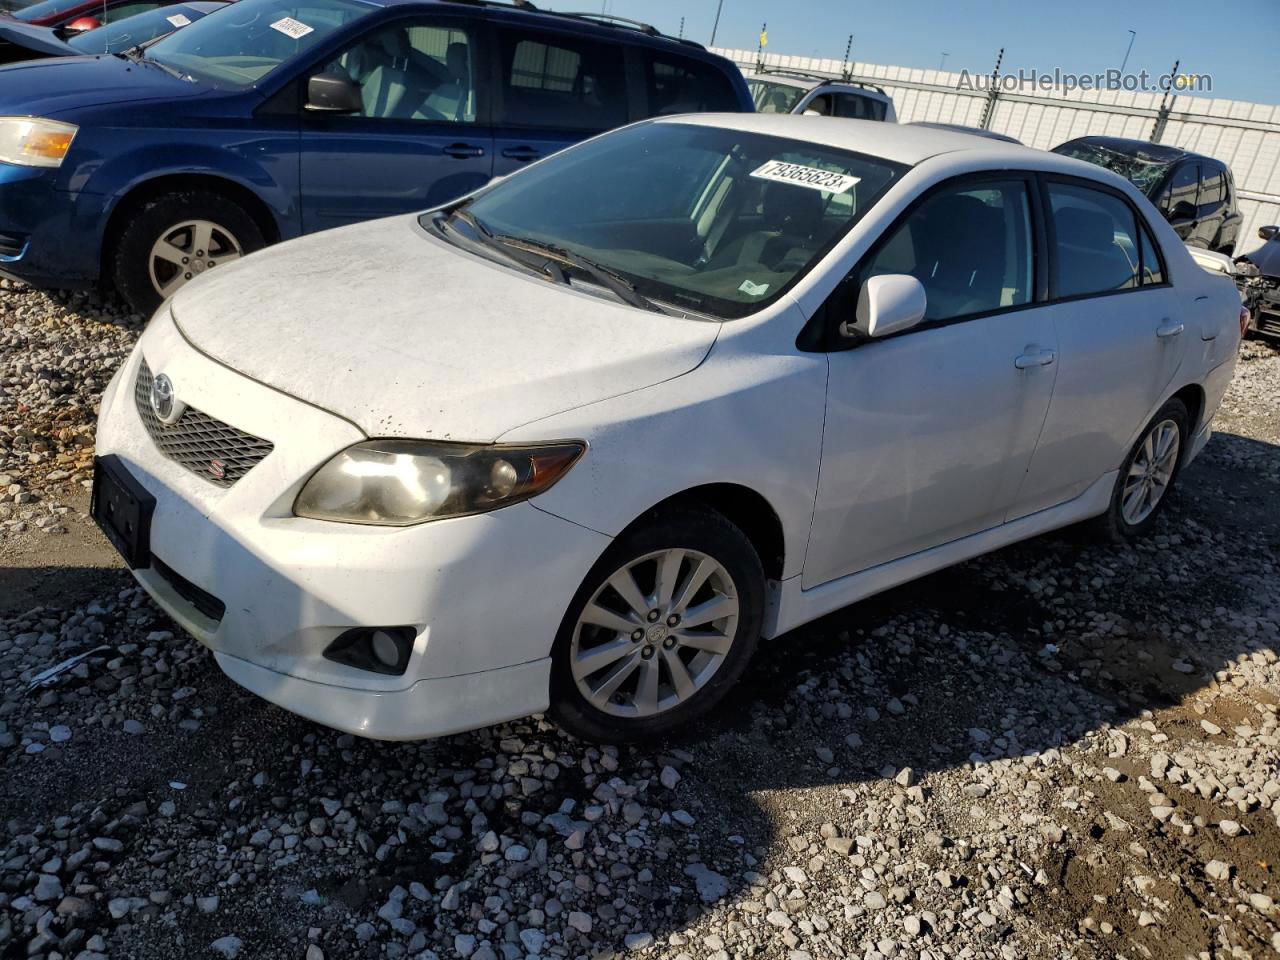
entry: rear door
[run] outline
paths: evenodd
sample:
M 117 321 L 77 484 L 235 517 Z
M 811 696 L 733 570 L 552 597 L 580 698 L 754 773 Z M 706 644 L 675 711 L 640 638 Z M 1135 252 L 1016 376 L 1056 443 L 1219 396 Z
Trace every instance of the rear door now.
M 491 80 L 495 88 L 494 159 L 493 176 L 502 176 L 585 138 L 626 123 L 631 115 L 625 51 L 622 45 L 585 36 L 521 25 L 494 17 L 495 59 Z
M 493 149 L 484 84 L 484 52 L 475 19 L 461 15 L 434 14 L 395 20 L 370 29 L 335 56 L 314 67 L 308 74 L 342 73 L 360 86 L 364 106 L 359 114 L 339 115 L 302 110 L 300 166 L 304 233 L 354 222 L 423 209 L 451 200 L 485 184 L 492 175 Z
M 1046 179 L 1051 274 L 1050 303 L 1045 309 L 1055 325 L 1059 354 L 1053 400 L 1037 447 L 1009 520 L 1073 499 L 1106 474 L 1118 468 L 1182 362 L 1188 341 L 1200 338 L 1177 291 L 1170 284 L 1161 254 L 1140 214 L 1122 193 L 1091 181 L 1054 177 Z
M 1196 243 L 1196 229 L 1198 225 L 1198 200 L 1200 180 L 1199 164 L 1194 160 L 1180 162 L 1173 170 L 1166 181 L 1157 204 L 1184 243 Z M 1187 203 L 1195 212 L 1188 214 L 1174 213 L 1180 201 Z

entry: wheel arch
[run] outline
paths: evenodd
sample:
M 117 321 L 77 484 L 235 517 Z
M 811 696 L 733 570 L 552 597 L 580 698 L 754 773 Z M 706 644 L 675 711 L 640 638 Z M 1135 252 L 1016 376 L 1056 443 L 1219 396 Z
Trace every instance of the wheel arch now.
M 1206 397 L 1204 389 L 1198 384 L 1192 383 L 1184 386 L 1173 393 L 1169 399 L 1177 399 L 1183 402 L 1188 411 L 1189 419 L 1189 427 L 1193 437 L 1201 426 L 1200 419 L 1205 408 Z M 1187 437 L 1188 445 L 1191 438 Z
M 114 251 L 130 215 L 146 203 L 164 194 L 186 190 L 202 190 L 220 193 L 239 204 L 254 220 L 269 245 L 281 241 L 281 229 L 269 206 L 254 191 L 235 180 L 215 174 L 203 173 L 175 173 L 160 175 L 133 185 L 114 205 L 105 225 L 101 247 L 101 275 L 106 281 L 110 280 L 110 266 Z
M 656 514 L 675 507 L 693 507 L 715 511 L 740 529 L 755 549 L 767 579 L 781 580 L 786 558 L 786 540 L 782 521 L 771 503 L 757 491 L 744 485 L 726 482 L 700 485 L 680 491 L 655 504 L 634 520 L 622 533 L 626 532 L 650 519 Z

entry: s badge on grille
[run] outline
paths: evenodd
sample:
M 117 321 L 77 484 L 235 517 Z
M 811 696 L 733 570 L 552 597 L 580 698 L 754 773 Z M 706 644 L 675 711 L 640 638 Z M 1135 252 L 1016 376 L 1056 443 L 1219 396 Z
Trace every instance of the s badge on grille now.
M 155 416 L 164 424 L 171 425 L 179 420 L 185 410 L 185 405 L 176 398 L 174 386 L 169 377 L 162 373 L 155 377 L 151 385 L 149 396 L 150 405 Z
M 226 467 L 225 462 L 219 459 L 213 459 L 208 462 L 207 468 L 210 475 L 216 479 L 224 479 L 226 475 Z

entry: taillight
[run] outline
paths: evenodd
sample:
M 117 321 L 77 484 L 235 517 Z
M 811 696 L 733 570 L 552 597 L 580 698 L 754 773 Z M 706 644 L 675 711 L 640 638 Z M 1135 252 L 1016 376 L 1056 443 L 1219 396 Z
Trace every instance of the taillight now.
M 1250 312 L 1246 307 L 1241 306 L 1239 314 L 1240 333 L 1242 340 L 1246 335 L 1250 318 Z

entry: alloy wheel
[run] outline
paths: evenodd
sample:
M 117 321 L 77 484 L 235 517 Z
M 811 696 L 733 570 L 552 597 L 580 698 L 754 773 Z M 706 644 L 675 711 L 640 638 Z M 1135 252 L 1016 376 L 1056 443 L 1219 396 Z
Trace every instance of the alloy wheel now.
M 1151 515 L 1167 490 L 1176 468 L 1180 451 L 1180 432 L 1177 424 L 1170 418 L 1156 424 L 1148 431 L 1130 465 L 1121 497 L 1121 516 L 1128 525 L 1137 526 Z
M 240 258 L 243 254 L 241 243 L 230 231 L 216 223 L 206 220 L 188 220 L 170 227 L 153 243 L 148 260 L 150 278 L 155 291 L 163 298 L 167 298 L 196 276 L 214 267 Z
M 609 577 L 591 596 L 575 625 L 570 648 L 570 669 L 579 692 L 595 709 L 619 717 L 649 717 L 673 709 L 697 694 L 723 665 L 736 636 L 740 609 L 735 583 L 723 565 L 710 556 L 694 550 L 676 548 L 650 553 L 628 562 Z

